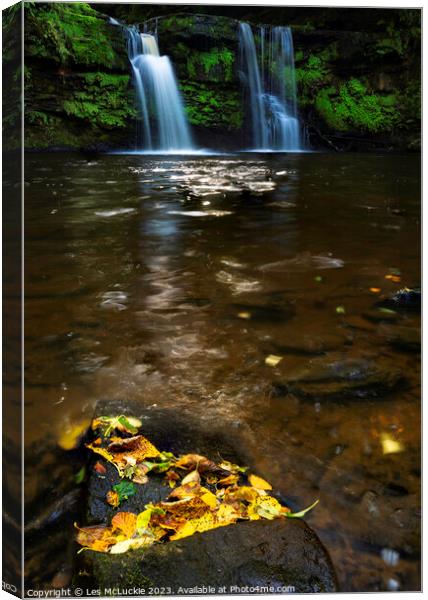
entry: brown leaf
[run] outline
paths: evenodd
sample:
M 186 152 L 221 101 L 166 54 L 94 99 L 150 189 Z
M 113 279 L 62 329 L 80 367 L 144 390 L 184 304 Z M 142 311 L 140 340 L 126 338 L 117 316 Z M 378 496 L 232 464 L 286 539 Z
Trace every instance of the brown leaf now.
M 100 552 L 106 552 L 111 545 L 115 543 L 115 538 L 112 534 L 112 530 L 110 527 L 100 526 L 92 526 L 81 528 L 75 524 L 75 526 L 78 530 L 76 541 L 82 546 Z
M 154 458 L 160 455 L 160 453 L 156 447 L 142 435 L 131 437 L 131 438 L 116 440 L 109 444 L 108 450 L 114 457 L 114 461 L 123 466 L 130 464 L 135 464 L 141 462 L 147 458 Z

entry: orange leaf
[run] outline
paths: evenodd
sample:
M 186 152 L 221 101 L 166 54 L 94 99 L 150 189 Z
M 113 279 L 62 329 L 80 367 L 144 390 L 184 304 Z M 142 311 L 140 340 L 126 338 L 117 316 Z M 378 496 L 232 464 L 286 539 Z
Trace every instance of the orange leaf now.
M 113 530 L 119 530 L 127 539 L 131 538 L 134 534 L 136 530 L 137 517 L 134 513 L 126 512 L 118 512 L 113 518 L 111 523 Z
M 106 469 L 104 465 L 99 461 L 97 461 L 94 466 L 94 470 L 99 474 L 104 474 L 106 473 Z
M 119 495 L 117 492 L 110 490 L 109 492 L 108 490 L 106 497 L 107 503 L 114 507 L 114 508 L 118 507 L 120 503 L 119 499 Z

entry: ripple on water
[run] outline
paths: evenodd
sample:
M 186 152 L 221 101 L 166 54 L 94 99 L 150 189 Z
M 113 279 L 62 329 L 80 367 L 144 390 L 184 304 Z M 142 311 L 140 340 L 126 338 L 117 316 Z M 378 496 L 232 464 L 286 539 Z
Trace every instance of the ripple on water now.
M 260 291 L 262 287 L 261 283 L 257 280 L 252 280 L 239 276 L 233 274 L 226 271 L 219 271 L 216 275 L 216 280 L 221 283 L 228 285 L 231 289 L 234 296 L 239 294 Z
M 127 306 L 123 303 L 127 303 L 128 298 L 127 294 L 121 291 L 109 291 L 102 294 L 101 298 L 102 300 L 100 304 L 102 308 L 110 309 L 114 309 L 119 311 L 126 310 Z

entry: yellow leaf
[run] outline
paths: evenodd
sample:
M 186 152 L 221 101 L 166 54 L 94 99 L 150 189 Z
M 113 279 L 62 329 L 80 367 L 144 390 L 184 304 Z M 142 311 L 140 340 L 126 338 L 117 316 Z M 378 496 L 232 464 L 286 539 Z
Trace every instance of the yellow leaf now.
M 239 318 L 248 320 L 251 319 L 251 314 L 250 312 L 242 311 L 244 312 L 239 312 L 238 315 Z
M 121 478 L 123 474 L 123 470 L 116 464 L 114 460 L 114 456 L 104 448 L 99 447 L 92 444 L 87 444 L 86 447 L 90 449 L 94 452 L 100 455 L 104 458 L 109 462 L 115 466 L 118 471 Z
M 211 508 L 216 508 L 217 504 L 217 498 L 212 492 L 208 491 L 202 495 L 201 494 L 200 499 Z
M 250 518 L 254 511 L 259 517 L 271 520 L 282 516 L 282 507 L 278 501 L 274 498 L 270 496 L 266 495 L 264 496 L 260 496 L 256 499 L 254 503 L 248 507 L 248 513 Z
M 196 527 L 191 521 L 187 521 L 174 535 L 170 537 L 170 540 L 175 540 L 179 539 L 193 535 L 196 531 Z
M 221 504 L 216 512 L 215 516 L 217 521 L 222 524 L 228 524 L 235 523 L 239 517 L 241 519 L 241 515 L 237 509 L 231 505 Z
M 235 474 L 232 473 L 232 474 L 218 481 L 218 484 L 224 486 L 228 486 L 237 484 L 239 479 L 239 475 Z
M 58 445 L 64 450 L 67 451 L 75 449 L 78 445 L 80 440 L 90 425 L 90 420 L 84 419 L 71 424 L 66 427 L 61 433 L 57 441 Z
M 282 361 L 283 357 L 275 355 L 270 355 L 265 358 L 265 364 L 269 366 L 275 367 L 276 366 Z
M 388 433 L 385 432 L 381 434 L 381 442 L 382 446 L 383 454 L 390 454 L 403 452 L 404 448 L 403 444 L 391 437 Z
M 151 508 L 147 508 L 147 509 L 141 512 L 137 515 L 136 527 L 137 531 L 143 530 L 147 529 L 152 515 L 152 510 Z
M 184 477 L 181 483 L 183 485 L 185 485 L 189 483 L 197 483 L 199 484 L 201 480 L 199 473 L 196 469 Z
M 260 490 L 272 490 L 272 487 L 268 482 L 261 478 L 252 474 L 250 474 L 248 479 L 252 487 L 253 487 Z
M 134 534 L 136 530 L 137 521 L 137 517 L 134 513 L 126 512 L 118 512 L 113 518 L 111 524 L 114 531 L 117 530 L 123 534 L 127 538 L 131 538 Z

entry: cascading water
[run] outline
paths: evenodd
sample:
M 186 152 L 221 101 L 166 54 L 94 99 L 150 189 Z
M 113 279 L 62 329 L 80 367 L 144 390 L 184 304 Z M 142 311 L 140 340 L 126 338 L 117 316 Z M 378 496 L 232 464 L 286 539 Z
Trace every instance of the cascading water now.
M 273 27 L 260 27 L 258 31 L 259 37 L 259 60 L 252 28 L 248 23 L 239 23 L 239 35 L 242 70 L 249 93 L 252 128 L 252 142 L 255 149 L 265 150 L 296 151 L 301 150 L 301 129 L 297 114 L 296 91 L 293 42 L 290 28 L 277 26 Z
M 125 27 L 128 56 L 132 67 L 139 114 L 138 119 L 137 145 L 139 149 L 167 152 L 179 152 L 192 150 L 192 140 L 188 124 L 185 115 L 183 103 L 178 88 L 172 65 L 168 57 L 160 55 L 156 37 L 147 33 L 140 33 L 136 27 Z

